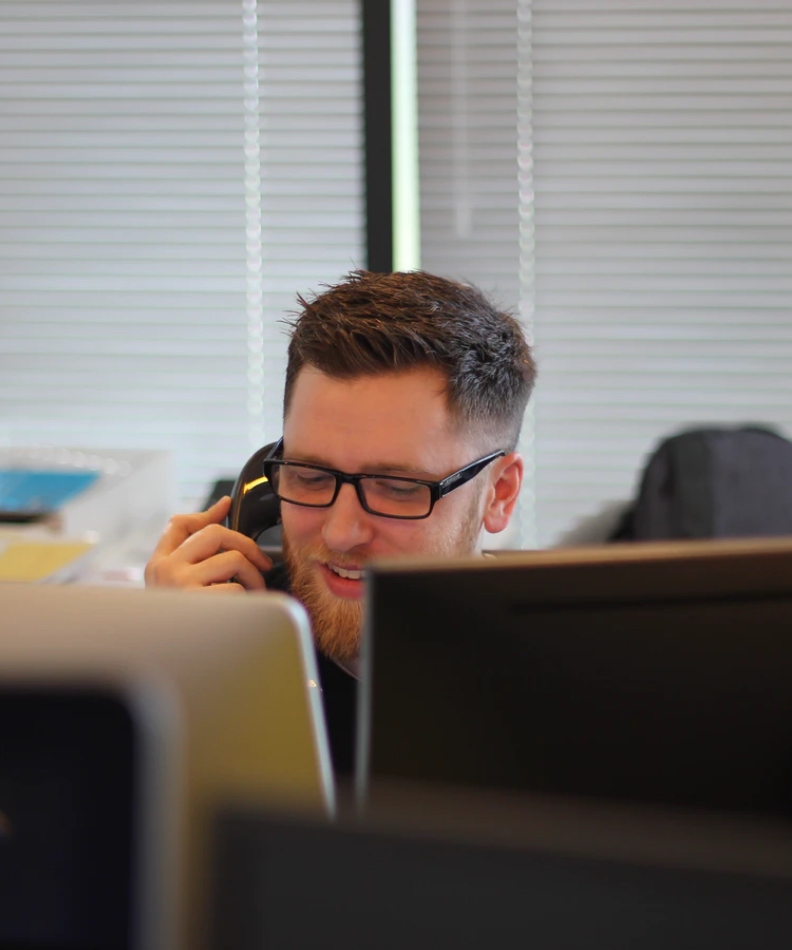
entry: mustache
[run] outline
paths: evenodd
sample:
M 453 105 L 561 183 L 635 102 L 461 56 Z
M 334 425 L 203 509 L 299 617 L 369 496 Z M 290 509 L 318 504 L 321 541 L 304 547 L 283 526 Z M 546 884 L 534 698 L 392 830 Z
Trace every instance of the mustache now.
M 353 570 L 363 570 L 371 559 L 371 555 L 361 552 L 356 556 L 347 552 L 334 552 L 322 543 L 296 547 L 290 543 L 289 539 L 284 534 L 283 543 L 284 550 L 288 550 L 298 554 L 302 562 L 317 561 L 326 564 L 332 564 L 337 567 Z

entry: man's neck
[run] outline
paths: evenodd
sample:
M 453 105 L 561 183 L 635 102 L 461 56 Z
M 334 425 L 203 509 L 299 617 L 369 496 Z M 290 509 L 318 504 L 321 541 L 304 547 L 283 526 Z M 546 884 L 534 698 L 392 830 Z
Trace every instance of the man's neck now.
M 337 666 L 356 679 L 359 679 L 359 666 L 360 662 L 359 655 L 355 657 L 344 661 L 333 659 Z

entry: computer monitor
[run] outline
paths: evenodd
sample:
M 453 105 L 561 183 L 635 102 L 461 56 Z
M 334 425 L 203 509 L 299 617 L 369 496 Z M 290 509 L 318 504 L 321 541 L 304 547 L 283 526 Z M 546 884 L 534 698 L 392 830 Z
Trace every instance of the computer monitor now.
M 363 650 L 358 743 L 358 793 L 364 800 L 378 780 L 419 780 L 551 795 L 792 817 L 792 539 L 760 540 L 649 544 L 517 553 L 496 558 L 381 564 L 370 569 Z
M 211 878 L 213 821 L 221 810 L 234 807 L 297 811 L 328 817 L 334 806 L 333 778 L 308 619 L 299 604 L 278 593 L 243 597 L 203 592 L 0 585 L 0 947 L 34 947 L 41 950 L 191 950 L 208 946 L 208 891 Z

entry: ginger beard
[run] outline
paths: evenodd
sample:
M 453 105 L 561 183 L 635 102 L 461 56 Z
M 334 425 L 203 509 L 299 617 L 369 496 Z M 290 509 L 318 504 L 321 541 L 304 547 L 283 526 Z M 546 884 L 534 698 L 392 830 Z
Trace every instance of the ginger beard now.
M 313 566 L 316 561 L 334 563 L 340 566 L 353 559 L 349 554 L 340 554 L 331 551 L 321 542 L 299 546 L 293 545 L 284 530 L 283 550 L 291 585 L 291 592 L 305 607 L 311 619 L 314 641 L 317 647 L 324 655 L 342 663 L 354 660 L 359 654 L 362 635 L 363 601 L 338 597 L 329 591 Z M 453 532 L 445 532 L 437 537 L 429 533 L 426 544 L 419 550 L 399 552 L 404 555 L 452 556 L 469 555 L 475 551 L 481 531 L 480 491 L 476 491 L 465 513 Z M 353 557 L 356 565 L 367 562 L 371 555 Z M 388 557 L 394 557 L 393 552 L 387 552 Z
M 339 563 L 339 559 L 323 545 L 313 545 L 295 549 L 284 534 L 283 551 L 289 574 L 292 594 L 304 605 L 311 619 L 314 640 L 319 650 L 327 656 L 342 662 L 351 660 L 359 654 L 363 609 L 363 601 L 341 598 L 332 594 L 317 575 L 313 565 L 315 561 Z

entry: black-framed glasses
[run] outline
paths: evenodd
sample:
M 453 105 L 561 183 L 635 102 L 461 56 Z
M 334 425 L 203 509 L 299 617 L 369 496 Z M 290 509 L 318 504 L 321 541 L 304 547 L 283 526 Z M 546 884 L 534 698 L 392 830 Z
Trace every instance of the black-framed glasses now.
M 504 451 L 496 451 L 472 462 L 439 481 L 432 481 L 399 476 L 388 476 L 373 474 L 350 474 L 317 465 L 278 458 L 283 444 L 282 438 L 264 462 L 264 473 L 276 495 L 284 502 L 310 508 L 327 508 L 333 505 L 343 484 L 353 484 L 362 508 L 369 513 L 383 517 L 412 520 L 428 518 L 438 500 L 471 480 L 495 459 L 506 455 Z

